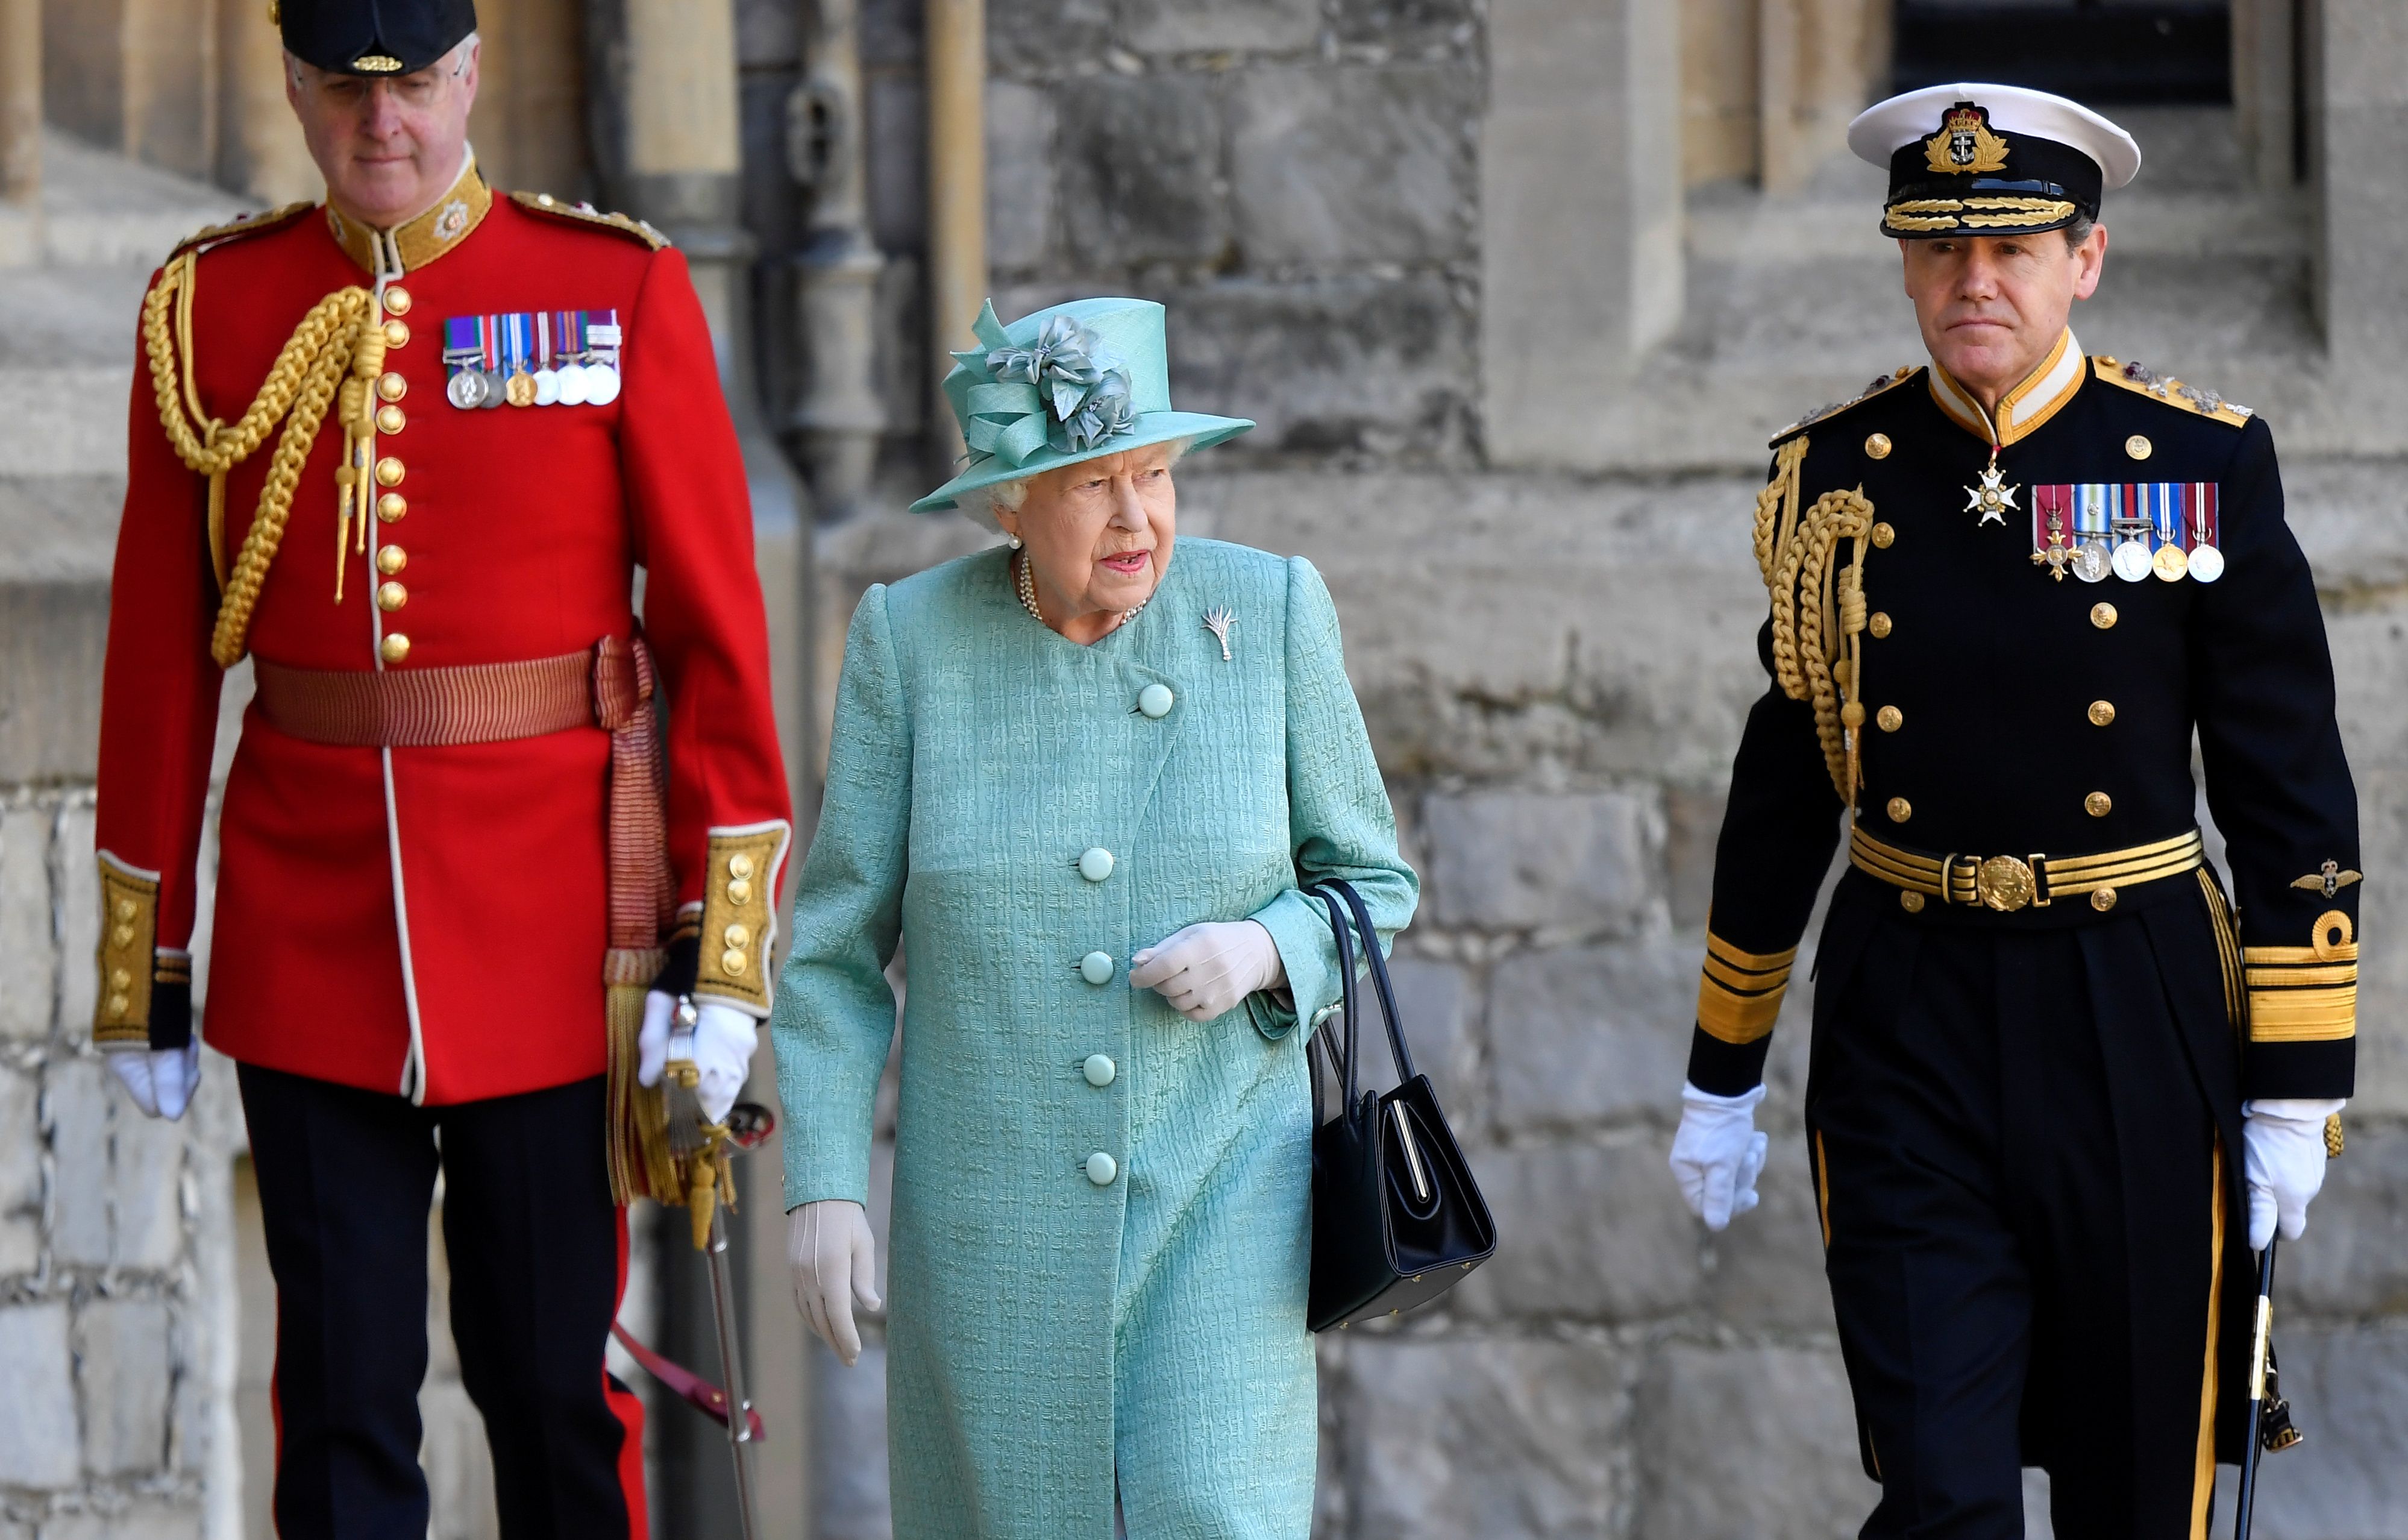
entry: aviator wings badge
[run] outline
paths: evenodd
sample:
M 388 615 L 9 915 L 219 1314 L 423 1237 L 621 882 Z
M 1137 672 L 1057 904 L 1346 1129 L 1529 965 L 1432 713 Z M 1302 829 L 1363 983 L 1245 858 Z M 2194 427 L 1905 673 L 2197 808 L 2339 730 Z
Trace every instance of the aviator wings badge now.
M 2357 871 L 2341 869 L 2337 860 L 2328 859 L 2321 864 L 2319 871 L 2293 879 L 2289 885 L 2295 888 L 2320 892 L 2327 900 L 2335 897 L 2341 888 L 2361 882 L 2362 874 Z

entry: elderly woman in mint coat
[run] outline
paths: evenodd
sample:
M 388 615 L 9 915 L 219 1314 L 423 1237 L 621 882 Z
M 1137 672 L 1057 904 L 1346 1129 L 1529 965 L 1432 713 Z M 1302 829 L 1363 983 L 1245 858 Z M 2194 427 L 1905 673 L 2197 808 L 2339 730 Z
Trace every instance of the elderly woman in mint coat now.
M 1088 299 L 997 326 L 990 309 L 947 384 L 974 454 L 970 468 L 916 507 L 966 506 L 1013 540 L 865 595 L 847 639 L 821 825 L 799 882 L 792 950 L 774 1018 L 798 1303 L 848 1362 L 858 1351 L 851 1302 L 876 1304 L 866 1221 L 872 1105 L 895 1022 L 886 966 L 899 946 L 908 960 L 893 1198 L 887 1360 L 891 1490 L 897 1540 L 1111 1540 L 1117 1496 L 1131 1536 L 1304 1540 L 1311 1527 L 1316 1437 L 1314 1359 L 1305 1319 L 1310 1248 L 1310 1096 L 1302 1031 L 1340 993 L 1326 915 L 1302 890 L 1331 875 L 1355 884 L 1383 933 L 1405 926 L 1418 896 L 1343 666 L 1333 602 L 1310 563 L 1208 540 L 1174 539 L 1170 460 L 1252 425 L 1169 410 L 1158 305 Z

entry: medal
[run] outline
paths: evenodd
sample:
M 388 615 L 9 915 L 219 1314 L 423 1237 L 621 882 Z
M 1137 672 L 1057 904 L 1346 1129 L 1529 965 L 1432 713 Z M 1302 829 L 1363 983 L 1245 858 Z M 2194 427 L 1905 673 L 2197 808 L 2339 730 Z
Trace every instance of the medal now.
M 587 371 L 584 366 L 571 362 L 561 366 L 557 370 L 556 403 L 565 406 L 577 406 L 585 404 L 587 397 Z
M 2173 483 L 2148 483 L 2136 488 L 2149 515 L 2155 546 L 2151 568 L 2159 581 L 2179 582 L 2186 573 L 2188 563 L 2183 545 L 2183 525 L 2180 489 Z
M 497 408 L 505 403 L 506 381 L 498 371 L 489 370 L 481 372 L 486 389 L 479 406 L 483 409 Z
M 2110 564 L 2114 575 L 2129 583 L 2141 582 L 2152 572 L 2152 560 L 2145 542 L 2136 540 L 2126 540 L 2114 548 Z
M 2188 514 L 2191 532 L 2188 574 L 2196 582 L 2213 583 L 2223 575 L 2225 561 L 2217 542 L 2221 531 L 2217 526 L 2217 488 L 2215 483 L 2192 483 L 2183 488 L 2183 503 Z
M 559 378 L 558 371 L 549 367 L 538 369 L 532 377 L 535 386 L 534 405 L 546 406 L 557 404 L 559 397 Z
M 452 376 L 446 386 L 446 397 L 455 409 L 473 410 L 483 404 L 487 389 L 485 376 L 476 369 L 462 369 Z
M 1977 528 L 1994 522 L 2005 525 L 2004 511 L 2018 510 L 2014 497 L 2021 490 L 2020 483 L 2011 486 L 2003 484 L 2003 474 L 1996 461 L 1997 449 L 1994 445 L 1990 463 L 1981 474 L 1978 487 L 1964 487 L 1970 498 L 1964 511 L 1980 511 Z
M 2200 545 L 2194 548 L 2187 559 L 2187 574 L 2196 582 L 2212 583 L 2223 575 L 2225 562 L 2219 549 L 2214 545 Z
M 2084 540 L 2072 558 L 2071 565 L 2076 576 L 2086 583 L 2100 583 L 2110 575 L 2112 565 L 2109 551 L 2104 541 L 2094 536 Z
M 2117 540 L 2113 550 L 2112 568 L 2116 576 L 2128 583 L 2142 582 L 2151 574 L 2151 554 L 2148 539 L 2151 529 L 2150 520 L 2127 501 L 2136 489 L 2125 483 L 2108 483 L 2101 490 L 2108 502 L 2111 528 Z
M 598 363 L 587 367 L 586 398 L 589 404 L 599 406 L 607 405 L 617 398 L 622 383 L 618 370 L 610 365 Z
M 2157 548 L 2152 559 L 2152 570 L 2160 581 L 2172 582 L 2179 581 L 2186 575 L 2188 566 L 2187 558 L 2180 546 L 2170 544 Z
M 2061 583 L 2072 554 L 2068 547 L 2063 527 L 2062 512 L 2053 507 L 2048 513 L 2047 547 L 2045 551 L 2033 551 L 2031 560 L 2035 566 L 2044 566 L 2049 569 L 2052 580 Z
M 511 407 L 523 408 L 535 405 L 538 399 L 538 386 L 533 377 L 524 372 L 511 374 L 505 385 L 505 396 Z

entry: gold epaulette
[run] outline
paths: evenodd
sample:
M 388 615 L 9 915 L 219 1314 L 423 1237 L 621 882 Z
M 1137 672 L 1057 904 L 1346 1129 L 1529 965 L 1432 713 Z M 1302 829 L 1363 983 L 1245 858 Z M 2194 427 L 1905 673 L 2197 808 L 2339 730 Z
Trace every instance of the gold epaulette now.
M 265 213 L 245 213 L 232 222 L 205 228 L 179 241 L 167 257 L 169 261 L 197 248 L 262 234 L 283 226 L 319 208 L 316 202 L 303 201 L 289 204 Z
M 2234 426 L 2243 426 L 2256 416 L 2252 409 L 2226 401 L 2214 390 L 2203 390 L 2171 377 L 2161 376 L 2139 362 L 2120 360 L 2112 355 L 2099 354 L 2091 356 L 2094 375 L 2101 381 L 2147 396 L 2172 407 L 2187 408 L 2196 413 Z
M 1899 366 L 1889 374 L 1877 377 L 1856 396 L 1819 407 L 1777 432 L 1768 442 L 1768 447 L 1778 448 L 1782 443 L 1814 425 L 1890 391 L 1921 373 L 1920 366 Z
M 586 203 L 571 203 L 546 194 L 513 192 L 509 195 L 517 206 L 532 213 L 556 217 L 596 227 L 612 230 L 644 243 L 654 252 L 671 244 L 669 238 L 648 222 L 617 212 L 602 211 Z

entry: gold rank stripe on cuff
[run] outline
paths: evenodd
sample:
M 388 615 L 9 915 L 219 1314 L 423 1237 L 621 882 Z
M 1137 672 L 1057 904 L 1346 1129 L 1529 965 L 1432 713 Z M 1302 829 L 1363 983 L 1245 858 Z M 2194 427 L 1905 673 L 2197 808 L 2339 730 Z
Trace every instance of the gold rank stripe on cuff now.
M 1798 950 L 1795 946 L 1776 954 L 1755 954 L 1738 947 L 1709 931 L 1697 1009 L 1697 1024 L 1711 1036 L 1741 1047 L 1761 1040 L 1774 1029 Z
M 2247 991 L 2251 1042 L 2271 1043 L 2338 1041 L 2355 1038 L 2358 949 L 2354 938 L 2354 923 L 2344 912 L 2333 909 L 2319 916 L 2311 928 L 2312 944 L 2247 946 L 2243 953 Z
M 159 873 L 134 867 L 106 850 L 97 853 L 102 908 L 100 939 L 96 952 L 98 980 L 93 1030 L 94 1043 L 102 1048 L 149 1046 L 151 990 L 165 960 L 155 957 Z M 184 980 L 189 981 L 189 957 L 182 958 Z

